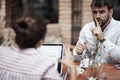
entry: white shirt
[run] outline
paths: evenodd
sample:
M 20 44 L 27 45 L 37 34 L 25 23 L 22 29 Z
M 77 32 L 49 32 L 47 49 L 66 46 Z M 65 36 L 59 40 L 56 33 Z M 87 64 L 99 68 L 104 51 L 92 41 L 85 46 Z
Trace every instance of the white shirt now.
M 106 40 L 107 41 L 105 41 L 102 43 L 98 41 L 99 42 L 97 46 L 98 46 L 98 51 L 96 56 L 96 60 L 100 62 L 102 60 L 104 60 L 109 63 L 120 63 L 120 21 L 117 21 L 112 18 L 108 26 L 104 29 L 103 34 Z M 88 49 L 90 50 L 93 49 L 93 51 L 96 47 L 96 41 L 97 43 L 96 37 L 92 35 L 91 29 L 95 28 L 95 26 L 94 22 L 93 22 L 86 24 L 81 31 L 79 35 L 79 39 L 76 45 L 79 43 L 84 42 L 88 43 L 86 44 Z M 77 54 L 75 50 L 75 49 L 74 47 L 73 54 L 75 55 Z M 86 55 L 85 51 L 84 49 L 82 56 L 85 56 Z
M 0 80 L 62 80 L 59 74 L 58 74 L 57 70 L 54 69 L 54 62 L 50 59 L 47 57 L 45 57 L 39 54 L 38 53 L 36 50 L 37 49 L 31 48 L 23 50 L 19 50 L 18 48 L 14 47 L 7 48 L 3 47 L 0 47 Z

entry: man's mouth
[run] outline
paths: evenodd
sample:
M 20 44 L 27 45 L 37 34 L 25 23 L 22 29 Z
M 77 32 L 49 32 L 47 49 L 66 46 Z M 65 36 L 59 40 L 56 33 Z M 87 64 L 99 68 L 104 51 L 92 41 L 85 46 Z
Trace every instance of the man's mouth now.
M 98 23 L 101 24 L 101 20 L 99 18 Z

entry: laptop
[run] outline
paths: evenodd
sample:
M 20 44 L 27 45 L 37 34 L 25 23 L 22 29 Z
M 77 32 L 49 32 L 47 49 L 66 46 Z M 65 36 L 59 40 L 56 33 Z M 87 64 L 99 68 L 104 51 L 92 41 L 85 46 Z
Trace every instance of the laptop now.
M 60 62 L 59 64 L 57 60 L 58 58 L 62 59 L 63 53 L 63 44 L 43 44 L 43 45 L 38 48 L 37 47 L 38 52 L 45 56 L 49 57 L 55 61 L 55 66 L 54 66 L 57 71 L 61 74 L 62 72 L 62 65 Z

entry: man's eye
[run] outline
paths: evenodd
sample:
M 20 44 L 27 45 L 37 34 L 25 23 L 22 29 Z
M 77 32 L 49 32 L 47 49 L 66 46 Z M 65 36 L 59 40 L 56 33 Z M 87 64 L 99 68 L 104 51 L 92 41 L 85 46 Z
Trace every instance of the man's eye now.
M 93 14 L 97 14 L 97 12 L 96 11 L 92 11 Z
M 105 11 L 100 11 L 101 14 L 105 13 Z

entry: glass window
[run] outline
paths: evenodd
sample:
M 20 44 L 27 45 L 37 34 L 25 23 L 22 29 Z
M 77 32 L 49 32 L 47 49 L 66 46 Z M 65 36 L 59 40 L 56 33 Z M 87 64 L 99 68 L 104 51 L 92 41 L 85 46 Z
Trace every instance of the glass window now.
M 14 19 L 19 16 L 30 14 L 31 14 L 31 13 L 36 15 L 41 16 L 43 17 L 51 23 L 57 23 L 58 21 L 58 0 L 11 0 L 12 8 L 12 16 L 11 14 L 12 18 L 13 19 Z

